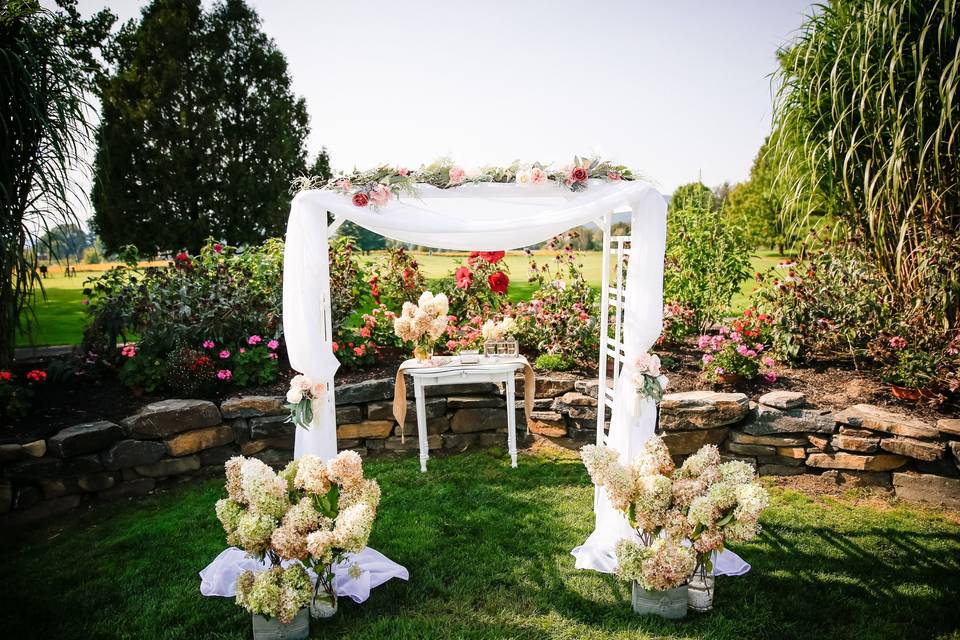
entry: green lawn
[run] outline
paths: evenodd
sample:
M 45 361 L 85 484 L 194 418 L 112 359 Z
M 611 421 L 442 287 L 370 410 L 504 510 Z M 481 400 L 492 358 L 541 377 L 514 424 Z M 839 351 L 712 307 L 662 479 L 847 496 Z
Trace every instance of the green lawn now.
M 365 467 L 383 486 L 383 501 L 370 545 L 410 569 L 410 582 L 392 581 L 374 591 L 370 601 L 360 606 L 344 600 L 334 621 L 313 625 L 314 638 L 524 638 L 603 639 L 612 638 L 824 639 L 955 638 L 960 620 L 960 526 L 937 513 L 896 505 L 858 506 L 852 498 L 815 500 L 794 491 L 775 489 L 758 540 L 735 548 L 754 568 L 744 577 L 718 579 L 715 612 L 675 622 L 633 616 L 629 605 L 629 586 L 613 577 L 576 569 L 569 551 L 592 530 L 592 488 L 578 460 L 523 454 L 519 469 L 511 470 L 504 450 L 493 450 L 431 460 L 429 474 L 419 474 L 416 457 L 371 462 Z M 66 525 L 11 534 L 5 531 L 0 557 L 4 571 L 4 596 L 0 601 L 0 628 L 6 638 L 186 638 L 249 639 L 250 616 L 227 599 L 201 597 L 197 572 L 225 546 L 212 506 L 223 491 L 220 478 L 177 487 L 133 503 L 104 505 Z

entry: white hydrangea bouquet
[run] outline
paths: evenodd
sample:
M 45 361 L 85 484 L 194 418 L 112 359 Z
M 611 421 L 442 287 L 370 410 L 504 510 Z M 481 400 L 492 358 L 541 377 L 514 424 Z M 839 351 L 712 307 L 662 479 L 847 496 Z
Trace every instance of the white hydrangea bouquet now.
M 291 379 L 290 386 L 286 394 L 287 408 L 291 413 L 286 422 L 291 422 L 300 427 L 308 430 L 313 419 L 316 407 L 325 400 L 327 388 L 326 384 L 322 382 L 315 382 L 302 374 L 298 374 Z
M 315 456 L 307 455 L 291 462 L 278 474 L 258 459 L 235 457 L 225 463 L 227 497 L 216 502 L 216 513 L 226 533 L 228 543 L 269 564 L 269 569 L 256 573 L 247 570 L 238 578 L 237 603 L 253 614 L 276 619 L 285 624 L 291 621 L 301 608 L 310 605 L 315 617 L 329 617 L 336 608 L 336 597 L 333 587 L 333 566 L 346 559 L 347 554 L 360 552 L 367 544 L 380 498 L 380 489 L 375 480 L 364 478 L 361 458 L 353 451 L 344 451 L 326 463 Z M 305 568 L 311 568 L 318 576 L 315 586 Z M 285 569 L 280 565 L 282 561 L 292 561 Z
M 414 356 L 418 361 L 424 362 L 432 359 L 434 347 L 438 339 L 445 333 L 448 323 L 449 302 L 445 294 L 441 293 L 435 296 L 429 291 L 425 291 L 421 295 L 416 305 L 409 302 L 404 302 L 401 312 L 394 320 L 394 332 L 401 340 L 413 343 L 414 348 L 413 352 Z
M 489 319 L 481 326 L 481 334 L 484 340 L 497 341 L 503 340 L 509 337 L 516 329 L 516 321 L 511 317 L 508 316 L 496 323 L 493 319 Z
M 661 362 L 657 354 L 643 353 L 634 361 L 632 379 L 637 395 L 637 400 L 648 397 L 657 402 L 661 400 L 668 385 L 668 379 L 661 371 Z
M 617 548 L 620 575 L 641 585 L 645 590 L 673 589 L 696 575 L 706 584 L 708 574 L 712 572 L 711 553 L 722 551 L 726 542 L 751 540 L 757 533 L 759 516 L 769 501 L 767 492 L 757 481 L 753 466 L 740 461 L 722 462 L 716 445 L 706 445 L 676 468 L 666 444 L 660 437 L 653 437 L 645 443 L 639 455 L 628 465 L 621 464 L 618 451 L 603 446 L 587 445 L 582 450 L 582 459 L 595 485 L 604 487 L 612 506 L 624 513 L 637 532 L 641 543 L 623 540 Z

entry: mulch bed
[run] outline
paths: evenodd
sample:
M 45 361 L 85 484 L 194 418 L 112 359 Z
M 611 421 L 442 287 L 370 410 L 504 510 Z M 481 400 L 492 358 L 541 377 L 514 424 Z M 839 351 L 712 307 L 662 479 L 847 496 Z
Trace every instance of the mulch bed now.
M 804 392 L 812 405 L 837 411 L 858 403 L 873 404 L 911 413 L 919 418 L 932 421 L 945 417 L 960 417 L 960 408 L 955 399 L 937 407 L 921 403 L 905 403 L 892 397 L 887 386 L 871 370 L 857 370 L 845 363 L 831 362 L 815 362 L 804 368 L 780 368 L 778 381 L 771 384 L 761 381 L 748 382 L 735 387 L 713 386 L 716 391 L 737 391 L 745 393 L 754 401 L 769 391 L 777 389 Z M 98 420 L 117 421 L 132 414 L 147 403 L 171 397 L 170 393 L 156 396 L 135 395 L 112 375 L 97 377 L 77 376 L 70 384 L 48 384 L 38 390 L 34 414 L 17 424 L 0 427 L 0 442 L 24 442 L 47 437 L 68 426 Z M 669 393 L 711 388 L 700 376 L 700 352 L 691 343 L 658 348 L 670 380 Z M 337 385 L 381 378 L 392 378 L 402 357 L 395 355 L 372 367 L 361 371 L 340 370 L 337 375 Z M 287 369 L 278 381 L 270 385 L 228 391 L 208 398 L 216 402 L 232 395 L 284 395 L 292 372 Z M 580 374 L 586 377 L 596 376 L 596 371 L 582 370 Z

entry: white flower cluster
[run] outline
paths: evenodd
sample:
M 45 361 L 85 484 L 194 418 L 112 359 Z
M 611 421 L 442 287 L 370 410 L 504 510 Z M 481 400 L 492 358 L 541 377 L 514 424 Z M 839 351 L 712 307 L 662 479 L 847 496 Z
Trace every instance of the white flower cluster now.
M 244 572 L 238 577 L 236 603 L 253 613 L 276 619 L 285 624 L 291 622 L 300 609 L 308 605 L 313 595 L 313 585 L 307 572 L 301 564 L 295 563 L 285 568 L 275 567 L 256 573 L 249 571 Z
M 278 474 L 260 460 L 235 457 L 225 463 L 227 497 L 216 502 L 216 513 L 226 532 L 228 543 L 242 548 L 252 555 L 262 558 L 268 555 L 274 567 L 257 574 L 245 572 L 238 581 L 237 602 L 252 612 L 274 617 L 288 622 L 313 596 L 313 587 L 303 568 L 303 563 L 328 576 L 331 570 L 330 565 L 342 558 L 344 553 L 361 551 L 367 545 L 380 499 L 380 489 L 375 480 L 364 478 L 361 457 L 353 451 L 344 451 L 326 463 L 316 456 L 307 455 L 290 463 Z M 277 566 L 281 559 L 300 561 L 283 570 Z M 301 577 L 306 577 L 306 600 L 302 597 L 304 590 Z
M 435 342 L 442 336 L 446 329 L 448 322 L 449 303 L 445 294 L 441 293 L 435 296 L 429 291 L 424 291 L 415 305 L 409 302 L 404 302 L 401 313 L 394 320 L 394 333 L 403 340 L 409 342 L 416 342 L 426 337 Z
M 649 546 L 643 546 L 627 540 L 621 540 L 616 547 L 618 566 L 617 572 L 620 577 L 637 582 L 645 589 L 653 591 L 661 591 L 681 586 L 692 575 L 697 560 L 693 550 L 670 538 L 658 538 Z
M 259 460 L 234 457 L 225 463 L 227 498 L 219 500 L 216 505 L 216 513 L 226 533 L 228 543 L 242 548 L 252 555 L 262 557 L 270 548 L 270 539 L 278 523 L 290 507 L 286 482 L 268 466 Z
M 511 317 L 507 316 L 500 321 L 495 323 L 493 319 L 489 319 L 481 326 L 481 334 L 484 340 L 496 341 L 505 339 L 508 336 L 516 329 L 516 321 Z

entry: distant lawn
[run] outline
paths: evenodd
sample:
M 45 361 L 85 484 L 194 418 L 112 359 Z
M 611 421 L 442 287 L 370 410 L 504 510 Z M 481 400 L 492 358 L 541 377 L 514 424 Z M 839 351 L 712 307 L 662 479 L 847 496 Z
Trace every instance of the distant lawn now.
M 518 469 L 511 469 L 504 449 L 431 459 L 429 473 L 420 474 L 416 457 L 366 463 L 367 474 L 378 478 L 384 493 L 370 545 L 410 569 L 410 582 L 392 581 L 376 589 L 363 606 L 344 599 L 334 620 L 313 624 L 313 638 L 390 639 L 684 639 L 855 640 L 955 638 L 960 618 L 960 526 L 946 515 L 876 499 L 859 505 L 853 497 L 813 499 L 795 491 L 775 488 L 757 540 L 734 547 L 754 569 L 743 577 L 718 579 L 714 612 L 674 622 L 632 615 L 629 585 L 612 576 L 576 569 L 569 551 L 584 540 L 593 528 L 593 491 L 582 464 L 574 459 L 522 454 Z M 197 573 L 226 546 L 214 513 L 214 501 L 224 493 L 220 478 L 179 486 L 135 502 L 100 505 L 70 524 L 1 534 L 0 561 L 4 569 L 4 597 L 0 599 L 0 626 L 4 638 L 249 640 L 251 617 L 230 599 L 201 597 Z
M 46 299 L 37 291 L 35 300 L 36 322 L 31 336 L 20 333 L 17 337 L 17 347 L 79 344 L 82 338 L 84 322 L 86 317 L 82 291 L 84 281 L 94 273 L 78 272 L 78 276 L 68 277 L 61 274 L 51 275 L 43 281 Z
M 37 320 L 33 337 L 18 334 L 17 347 L 79 344 L 82 338 L 85 315 L 82 292 L 83 282 L 109 265 L 84 265 L 77 276 L 68 278 L 56 271 L 44 281 L 48 299 L 43 300 L 38 292 L 36 308 Z M 509 268 L 510 285 L 507 297 L 514 302 L 528 300 L 534 291 L 534 286 L 528 282 L 528 272 L 529 258 L 521 253 L 507 255 L 502 262 Z M 415 253 L 416 257 L 431 287 L 436 289 L 459 262 L 465 262 L 466 254 L 437 254 Z M 587 252 L 580 254 L 584 275 L 588 283 L 598 290 L 601 282 L 601 252 Z M 775 252 L 763 251 L 751 259 L 753 270 L 763 272 L 775 265 L 782 258 Z M 749 305 L 749 294 L 756 287 L 752 276 L 743 283 L 740 294 L 733 299 L 731 306 L 733 311 L 740 312 Z M 534 257 L 541 265 L 550 260 L 552 256 L 539 254 Z M 362 258 L 366 261 L 376 260 L 377 254 Z

